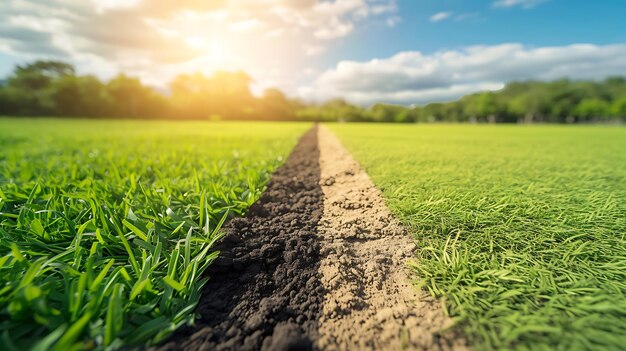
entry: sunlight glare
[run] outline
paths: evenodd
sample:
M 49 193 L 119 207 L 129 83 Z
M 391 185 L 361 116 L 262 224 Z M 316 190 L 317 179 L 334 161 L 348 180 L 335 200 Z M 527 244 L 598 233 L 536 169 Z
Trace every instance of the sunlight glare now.
M 214 37 L 210 38 L 198 36 L 191 36 L 184 39 L 187 45 L 188 45 L 194 49 L 200 51 L 202 57 L 212 64 L 219 65 L 225 65 L 234 60 L 233 55 L 227 40 Z

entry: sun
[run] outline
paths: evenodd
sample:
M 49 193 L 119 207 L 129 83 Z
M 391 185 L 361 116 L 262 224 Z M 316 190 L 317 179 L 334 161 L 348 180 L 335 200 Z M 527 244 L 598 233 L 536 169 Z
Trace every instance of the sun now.
M 225 38 L 217 37 L 210 37 L 193 35 L 183 38 L 186 44 L 193 49 L 198 51 L 201 58 L 207 62 L 219 66 L 225 66 L 237 60 L 233 52 L 230 41 Z

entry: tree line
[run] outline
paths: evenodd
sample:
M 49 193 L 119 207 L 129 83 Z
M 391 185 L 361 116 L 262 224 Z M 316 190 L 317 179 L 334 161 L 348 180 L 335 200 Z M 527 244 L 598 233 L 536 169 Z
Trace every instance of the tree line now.
M 483 92 L 467 95 L 455 101 L 442 103 L 433 103 L 422 106 L 409 107 L 384 104 L 376 104 L 368 108 L 363 108 L 349 104 L 342 100 L 334 100 L 318 106 L 309 106 L 296 112 L 301 116 L 312 118 L 316 116 L 324 120 L 337 120 L 371 122 L 391 122 L 414 123 L 444 122 L 498 123 L 626 123 L 626 79 L 619 77 L 613 77 L 602 81 L 573 81 L 565 79 L 550 82 L 530 81 L 509 83 L 502 90 L 494 92 Z
M 291 120 L 296 119 L 295 111 L 304 106 L 300 102 L 288 98 L 277 89 L 267 89 L 260 98 L 255 96 L 250 91 L 251 78 L 245 72 L 218 72 L 209 77 L 200 73 L 179 75 L 169 83 L 169 93 L 163 93 L 142 83 L 140 79 L 121 74 L 106 82 L 102 81 L 91 75 L 78 75 L 72 65 L 63 62 L 51 61 L 37 61 L 22 66 L 18 65 L 0 87 L 0 115 L 21 116 L 51 116 L 97 118 L 177 119 L 222 119 Z
M 394 122 L 411 123 L 442 122 L 515 123 L 626 123 L 626 79 L 619 77 L 609 78 L 603 81 L 573 81 L 565 79 L 549 82 L 530 81 L 509 83 L 500 91 L 471 94 L 455 101 L 410 107 L 385 104 L 376 104 L 367 108 L 351 104 L 339 98 L 320 104 L 308 104 L 296 99 L 289 98 L 278 89 L 268 89 L 260 96 L 255 96 L 250 89 L 252 78 L 243 72 L 218 72 L 209 77 L 200 73 L 179 75 L 170 82 L 167 94 L 145 85 L 137 78 L 121 74 L 105 83 L 92 75 L 78 75 L 72 65 L 56 61 L 37 61 L 24 65 L 18 65 L 5 81 L 0 81 L 0 115 L 25 116 L 54 116 L 96 118 L 193 119 L 343 121 L 364 122 Z

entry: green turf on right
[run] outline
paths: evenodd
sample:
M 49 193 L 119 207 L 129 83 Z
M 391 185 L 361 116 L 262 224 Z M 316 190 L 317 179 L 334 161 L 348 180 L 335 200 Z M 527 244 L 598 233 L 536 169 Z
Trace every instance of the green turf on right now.
M 626 341 L 626 127 L 565 126 L 357 125 L 330 125 L 384 193 L 390 207 L 413 232 L 420 247 L 414 268 L 421 284 L 435 295 L 443 298 L 451 316 L 455 318 L 476 350 L 508 349 L 523 350 L 624 350 Z

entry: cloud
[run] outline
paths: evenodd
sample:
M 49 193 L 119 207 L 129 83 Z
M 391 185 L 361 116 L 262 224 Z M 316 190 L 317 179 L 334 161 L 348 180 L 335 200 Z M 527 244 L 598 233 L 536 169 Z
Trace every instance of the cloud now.
M 258 30 L 265 26 L 264 22 L 254 18 L 250 19 L 248 19 L 233 23 L 230 24 L 229 27 L 230 30 L 235 31 L 245 32 L 247 31 Z
M 613 75 L 626 75 L 626 44 L 600 46 L 588 44 L 578 44 L 566 46 L 531 48 L 515 43 L 490 46 L 473 46 L 458 50 L 441 51 L 428 55 L 416 51 L 402 52 L 386 59 L 376 59 L 364 62 L 346 61 L 339 62 L 336 67 L 325 72 L 310 86 L 302 87 L 299 91 L 301 97 L 311 100 L 320 101 L 336 97 L 343 97 L 352 102 L 365 105 L 380 102 L 407 104 L 454 100 L 466 94 L 484 90 L 496 90 L 502 88 L 506 82 L 517 80 L 552 80 L 561 78 L 584 79 L 600 79 Z
M 541 3 L 547 1 L 545 0 L 498 0 L 493 3 L 494 7 L 498 8 L 502 8 L 521 7 L 525 9 L 530 9 L 540 4 Z
M 439 22 L 447 19 L 451 17 L 453 13 L 451 12 L 439 12 L 434 14 L 429 18 L 431 22 Z
M 357 31 L 369 21 L 378 18 L 383 21 L 394 16 L 397 11 L 396 0 L 180 0 L 173 1 L 155 0 L 1 0 L 0 5 L 0 52 L 31 60 L 42 56 L 70 61 L 105 78 L 101 72 L 115 72 L 123 70 L 162 85 L 174 74 L 184 70 L 201 70 L 205 72 L 222 69 L 249 71 L 256 79 L 278 81 L 281 73 L 284 80 L 292 80 L 298 72 L 298 62 L 320 54 L 339 40 Z M 276 73 L 271 69 L 277 65 L 283 68 Z
M 402 22 L 402 18 L 398 16 L 395 16 L 387 18 L 385 23 L 386 23 L 388 27 L 394 27 L 398 25 L 398 24 Z
M 130 8 L 136 7 L 142 2 L 139 0 L 90 0 L 95 6 L 97 11 L 101 13 L 102 12 L 113 9 Z
M 5 24 L 0 24 L 0 45 L 6 47 L 7 53 L 18 53 L 35 54 L 50 57 L 58 56 L 66 54 L 66 52 L 52 44 L 53 38 L 51 34 L 23 27 L 9 26 Z
M 464 21 L 470 19 L 474 19 L 480 16 L 479 12 L 464 13 L 456 14 L 450 11 L 451 12 L 439 12 L 432 15 L 429 19 L 432 22 L 438 22 L 446 20 L 453 19 L 456 21 Z
M 287 24 L 294 25 L 301 28 L 311 29 L 315 38 L 325 40 L 330 40 L 344 37 L 354 32 L 355 24 L 369 17 L 371 12 L 375 15 L 380 15 L 389 11 L 385 6 L 377 4 L 372 6 L 369 2 L 362 0 L 335 0 L 333 1 L 315 1 L 304 9 L 285 6 L 277 6 L 272 10 Z M 393 3 L 389 2 L 386 6 Z
M 395 0 L 387 3 L 380 3 L 376 4 L 376 3 L 372 5 L 371 10 L 372 14 L 376 15 L 380 15 L 390 13 L 394 13 L 399 9 Z
M 314 36 L 319 39 L 323 39 L 326 40 L 330 39 L 334 39 L 346 36 L 351 33 L 354 29 L 354 25 L 349 22 L 342 22 L 338 20 L 334 20 L 326 26 L 322 27 L 314 32 Z
M 313 45 L 309 46 L 307 45 L 303 47 L 305 51 L 307 56 L 316 56 L 321 54 L 326 51 L 326 48 L 324 46 L 318 45 Z
M 463 13 L 455 16 L 454 19 L 456 21 L 463 21 L 473 19 L 480 17 L 480 13 L 476 12 L 473 12 L 469 13 Z

